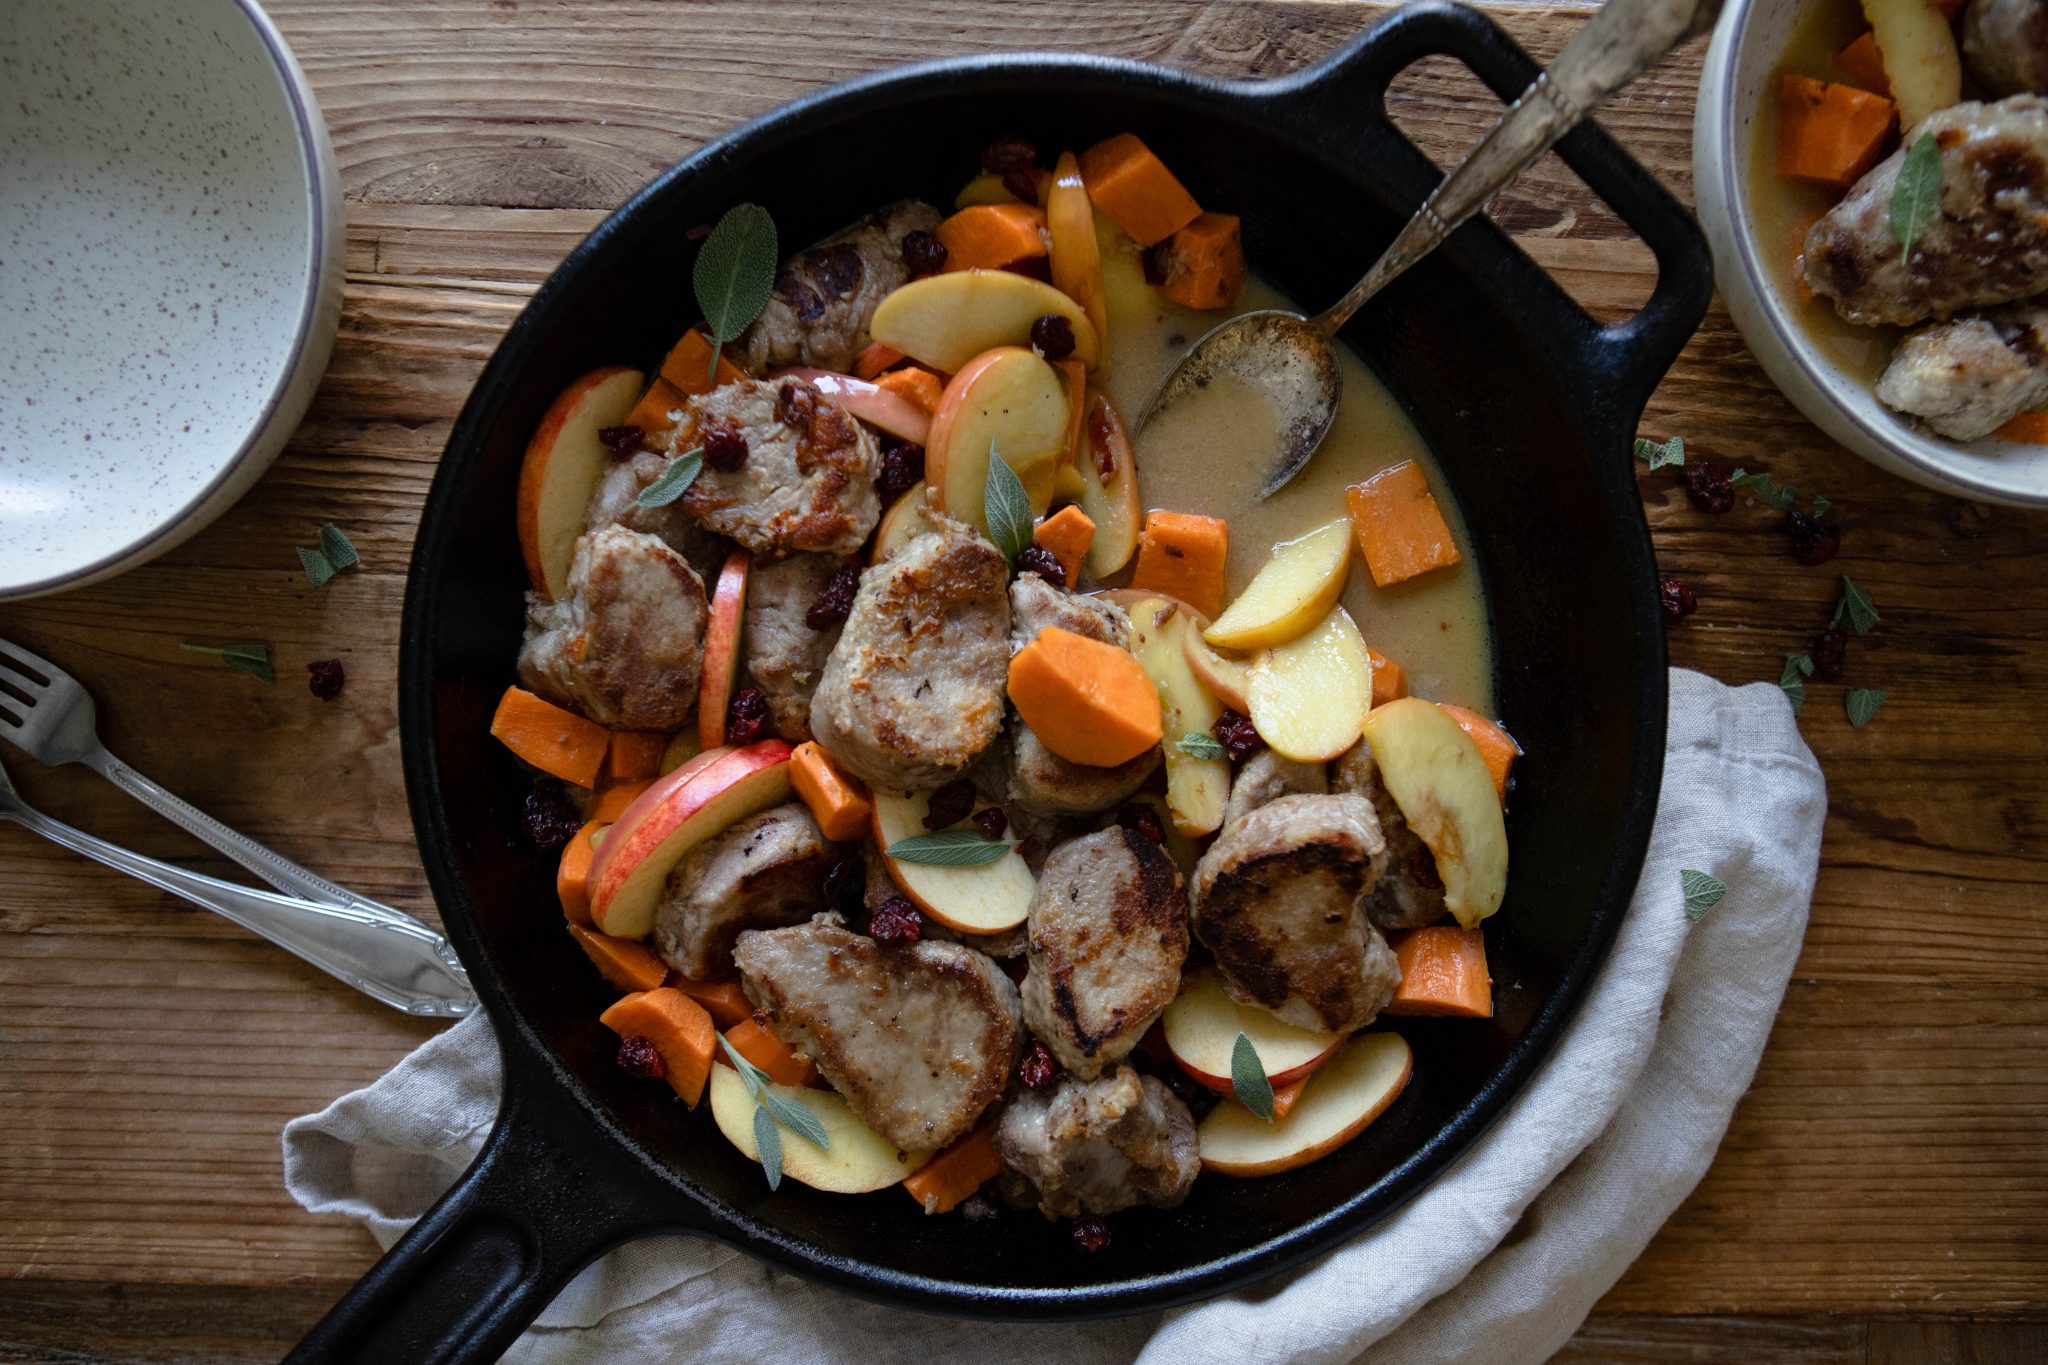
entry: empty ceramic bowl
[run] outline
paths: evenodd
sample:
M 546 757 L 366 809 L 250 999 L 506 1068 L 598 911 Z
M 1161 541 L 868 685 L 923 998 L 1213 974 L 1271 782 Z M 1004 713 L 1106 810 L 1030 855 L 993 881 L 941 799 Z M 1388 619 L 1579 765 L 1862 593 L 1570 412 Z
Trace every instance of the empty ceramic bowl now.
M 10 6 L 0 29 L 0 506 L 0 600 L 54 592 L 116 574 L 181 542 L 229 507 L 270 464 L 303 415 L 330 352 L 339 309 L 343 243 L 340 189 L 330 142 L 305 79 L 270 20 L 249 0 L 42 0 Z

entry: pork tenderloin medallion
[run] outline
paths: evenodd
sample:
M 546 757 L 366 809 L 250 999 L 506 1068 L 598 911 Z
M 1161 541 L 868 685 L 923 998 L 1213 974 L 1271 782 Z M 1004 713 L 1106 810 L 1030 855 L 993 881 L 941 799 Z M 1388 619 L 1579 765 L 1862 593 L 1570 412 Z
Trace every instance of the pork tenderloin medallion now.
M 1903 338 L 1876 387 L 1877 396 L 1891 408 L 1920 418 L 1934 433 L 1964 442 L 1989 435 L 2018 413 L 2039 407 L 2048 397 L 2048 300 L 2035 299 L 1985 313 L 1932 324 Z
M 752 567 L 744 616 L 743 634 L 748 672 L 767 699 L 780 736 L 793 744 L 812 739 L 809 718 L 811 699 L 841 629 L 836 623 L 819 630 L 808 624 L 809 613 L 845 561 L 827 555 L 797 554 L 783 560 L 757 563 Z
M 1046 860 L 1027 916 L 1027 972 L 1022 989 L 1025 1022 L 1067 1071 L 1086 1081 L 1129 1054 L 1176 995 L 1189 942 L 1186 892 L 1177 869 L 1156 842 L 1119 825 L 1057 846 Z
M 614 524 L 657 536 L 679 553 L 706 582 L 713 582 L 732 548 L 731 542 L 707 529 L 677 501 L 654 507 L 641 506 L 635 499 L 669 466 L 668 453 L 642 449 L 627 458 L 610 464 L 600 477 L 586 512 L 586 530 L 595 531 Z
M 782 1040 L 810 1060 L 870 1128 L 905 1151 L 936 1151 L 965 1134 L 1003 1093 L 1021 1056 L 1021 1008 L 1016 988 L 991 959 L 961 944 L 925 941 L 886 947 L 821 915 L 803 926 L 741 932 L 733 954 L 746 993 Z
M 1243 816 L 1285 795 L 1326 793 L 1330 785 L 1324 763 L 1298 763 L 1267 747 L 1250 755 L 1239 768 L 1232 782 L 1221 827 L 1226 827 Z
M 787 366 L 804 366 L 846 372 L 870 341 L 869 324 L 880 301 L 910 278 L 902 250 L 903 237 L 915 230 L 932 231 L 940 221 L 938 209 L 919 201 L 904 201 L 882 209 L 843 232 L 784 260 L 763 313 L 741 336 L 734 348 L 748 370 L 758 373 Z
M 1161 1082 L 1123 1065 L 1110 1074 L 1086 1081 L 1068 1075 L 1044 1090 L 1020 1092 L 1005 1108 L 994 1130 L 994 1143 L 1007 1164 L 1036 1188 L 1040 1210 L 1050 1219 L 1109 1214 L 1140 1204 L 1172 1209 L 1185 1199 L 1200 1168 L 1198 1133 L 1188 1107 Z
M 732 950 L 741 931 L 801 924 L 825 901 L 825 877 L 838 856 L 803 803 L 789 803 L 742 820 L 689 851 L 668 878 L 655 921 L 655 945 L 665 961 L 683 975 L 698 980 L 725 980 L 734 976 Z
M 1009 773 L 1006 802 L 1038 815 L 1094 814 L 1119 805 L 1138 789 L 1162 761 L 1157 747 L 1112 768 L 1078 764 L 1054 754 L 1012 709 L 1009 720 Z M 1123 648 L 1128 646 L 1131 627 L 1125 610 L 1111 601 L 1078 595 L 1047 583 L 1039 574 L 1026 572 L 1011 585 L 1011 654 L 1020 651 L 1048 627 L 1056 627 Z
M 1366 913 L 1376 927 L 1388 932 L 1434 924 L 1448 914 L 1444 888 L 1431 850 L 1411 828 L 1380 777 L 1372 749 L 1362 739 L 1332 764 L 1333 790 L 1366 798 L 1372 803 L 1386 848 L 1386 866 L 1366 896 Z
M 787 377 L 775 380 L 739 379 L 687 400 L 673 442 L 676 451 L 744 442 L 745 456 L 734 469 L 719 469 L 708 452 L 703 468 L 680 499 L 685 509 L 710 529 L 769 559 L 803 551 L 847 556 L 859 549 L 880 518 L 880 501 L 874 485 L 880 459 L 874 438 L 832 399 L 802 379 Z
M 1401 977 L 1395 956 L 1365 912 L 1365 899 L 1385 868 L 1385 846 L 1371 802 L 1357 795 L 1333 794 L 1282 796 L 1225 828 L 1196 866 L 1193 895 L 1195 935 L 1211 949 L 1231 996 L 1303 1028 L 1343 1033 L 1365 1027 L 1389 1003 Z
M 678 729 L 694 713 L 701 675 L 708 611 L 703 582 L 682 556 L 656 536 L 614 525 L 583 535 L 576 544 L 565 597 L 550 603 L 535 593 L 528 594 L 528 633 L 518 660 L 518 675 L 526 687 L 603 725 L 640 730 Z
M 970 528 L 942 518 L 935 530 L 915 537 L 887 561 L 865 570 L 850 613 L 812 699 L 810 721 L 813 735 L 848 770 L 875 788 L 901 793 L 934 789 L 955 778 L 997 737 L 1003 723 L 1008 656 L 1008 564 L 1001 552 Z

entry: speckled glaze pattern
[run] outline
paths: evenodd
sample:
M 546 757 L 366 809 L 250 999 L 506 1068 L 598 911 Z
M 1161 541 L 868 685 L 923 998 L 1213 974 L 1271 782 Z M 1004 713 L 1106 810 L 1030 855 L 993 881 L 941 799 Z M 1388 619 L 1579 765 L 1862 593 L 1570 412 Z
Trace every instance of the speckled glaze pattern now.
M 339 184 L 326 131 L 303 77 L 278 34 L 252 0 L 20 0 L 0 23 L 0 599 L 35 596 L 106 577 L 172 547 L 221 513 L 267 468 L 303 415 L 330 351 L 339 308 L 342 240 Z

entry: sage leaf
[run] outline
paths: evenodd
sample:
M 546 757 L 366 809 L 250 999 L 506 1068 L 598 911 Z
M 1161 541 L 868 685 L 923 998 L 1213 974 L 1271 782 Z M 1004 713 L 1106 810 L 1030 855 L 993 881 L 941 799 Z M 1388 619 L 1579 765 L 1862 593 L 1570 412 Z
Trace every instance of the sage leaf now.
M 1788 510 L 1796 499 L 1798 490 L 1795 486 L 1788 485 L 1781 489 L 1767 472 L 1751 473 L 1739 467 L 1729 476 L 1729 482 L 1733 486 L 1755 492 L 1758 497 L 1776 510 Z
M 1801 710 L 1805 700 L 1805 687 L 1803 679 L 1813 673 L 1814 665 L 1809 655 L 1805 654 L 1787 655 L 1779 683 L 1790 700 L 1796 716 Z
M 1240 1031 L 1234 1043 L 1232 1054 L 1232 1083 L 1237 1100 L 1249 1111 L 1263 1120 L 1272 1121 L 1274 1114 L 1274 1098 L 1269 1078 L 1249 1037 Z
M 1830 500 L 1820 495 L 1814 495 L 1811 500 L 1811 515 L 1817 521 L 1824 518 L 1833 505 Z
M 351 540 L 333 522 L 323 523 L 319 530 L 320 550 L 336 571 L 356 566 L 360 561 L 359 555 Z
M 1685 900 L 1685 908 L 1688 920 L 1696 923 L 1723 898 L 1726 890 L 1725 884 L 1708 873 L 1690 869 L 1682 869 L 1681 879 Z
M 1861 728 L 1872 718 L 1888 695 L 1886 691 L 1877 689 L 1849 689 L 1844 698 L 1846 715 L 1852 727 Z
M 702 470 L 702 449 L 698 448 L 674 457 L 658 476 L 639 492 L 633 500 L 635 507 L 656 508 L 671 504 L 681 497 L 697 479 Z
M 1831 627 L 1839 626 L 1846 620 L 1856 635 L 1865 635 L 1880 622 L 1881 618 L 1868 593 L 1846 575 L 1842 575 L 1842 593 L 1830 623 Z
M 720 1045 L 748 1090 L 749 1094 L 759 1101 L 766 1076 L 730 1043 L 722 1032 L 717 1035 Z
M 991 540 L 1007 559 L 1012 560 L 1030 543 L 1033 517 L 1028 496 L 1017 476 L 1000 455 L 993 440 L 990 446 L 984 493 L 984 516 Z
M 181 648 L 188 651 L 217 657 L 230 667 L 255 677 L 267 684 L 274 684 L 275 678 L 267 645 L 260 643 L 247 643 L 218 646 L 201 645 L 181 642 Z
M 1218 759 L 1226 757 L 1227 753 L 1224 747 L 1214 736 L 1207 732 L 1191 732 L 1177 740 L 1177 747 L 1184 753 L 1199 759 Z
M 704 327 L 714 342 L 706 376 L 707 385 L 714 380 L 723 345 L 739 337 L 765 308 L 771 295 L 778 267 L 778 236 L 774 222 L 767 210 L 753 203 L 741 203 L 726 211 L 702 243 L 693 268 L 693 288 L 704 317 Z
M 1939 147 L 1934 137 L 1923 134 L 1908 149 L 1901 165 L 1889 205 L 1889 222 L 1893 235 L 1899 244 L 1901 263 L 1909 263 L 1915 245 L 1932 222 L 1938 208 L 1942 185 L 1942 172 Z
M 897 841 L 884 850 L 885 856 L 896 861 L 935 867 L 977 867 L 992 863 L 1005 855 L 1011 846 L 1005 841 L 990 839 L 974 830 L 951 829 L 932 833 L 916 835 Z
M 769 1088 L 764 1088 L 760 1097 L 760 1103 L 777 1123 L 823 1150 L 829 1149 L 829 1136 L 820 1120 L 806 1107 Z
M 303 570 L 310 586 L 317 588 L 323 586 L 334 578 L 338 571 L 337 567 L 322 550 L 295 547 Z
M 753 1126 L 758 1154 L 771 1191 L 778 1191 L 782 1176 L 783 1155 L 779 1129 L 767 1109 L 757 1105 L 753 1115 Z
M 1683 466 L 1685 462 L 1683 437 L 1673 436 L 1662 444 L 1638 437 L 1634 443 L 1634 454 L 1638 458 L 1646 461 L 1651 472 L 1670 466 Z

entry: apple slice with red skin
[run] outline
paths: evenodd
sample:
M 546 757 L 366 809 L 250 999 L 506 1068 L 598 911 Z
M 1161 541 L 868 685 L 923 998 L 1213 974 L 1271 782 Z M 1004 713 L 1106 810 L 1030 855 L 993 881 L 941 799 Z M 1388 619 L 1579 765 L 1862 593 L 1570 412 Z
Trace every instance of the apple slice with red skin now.
M 988 464 L 992 447 L 1019 478 L 1035 515 L 1046 511 L 1066 455 L 1069 410 L 1067 392 L 1057 370 L 1030 348 L 1006 345 L 978 354 L 959 369 L 945 387 L 926 443 L 926 480 L 947 514 L 986 533 L 985 506 Z
M 529 442 L 520 471 L 516 497 L 516 520 L 519 543 L 532 586 L 551 600 L 564 596 L 575 543 L 584 530 L 588 503 L 612 455 L 597 437 L 600 430 L 624 423 L 646 383 L 637 370 L 614 366 L 592 371 L 570 384 L 544 413 Z
M 1097 527 L 1084 561 L 1090 575 L 1100 581 L 1123 569 L 1136 550 L 1142 520 L 1138 475 L 1133 450 L 1121 420 L 1106 395 L 1091 392 L 1074 466 L 1080 485 L 1077 501 Z
M 1235 1092 L 1231 1074 L 1235 1040 L 1241 1032 L 1250 1039 L 1273 1087 L 1283 1086 L 1310 1074 L 1334 1057 L 1346 1036 L 1302 1029 L 1282 1021 L 1258 1006 L 1240 1004 L 1229 996 L 1219 973 L 1211 967 L 1188 974 L 1181 991 L 1162 1017 L 1162 1029 L 1169 1051 L 1183 1071 L 1203 1086 L 1227 1095 Z
M 710 599 L 697 717 L 698 742 L 706 750 L 724 742 L 729 705 L 737 686 L 741 662 L 741 634 L 750 573 L 750 554 L 744 549 L 735 549 L 722 566 Z
M 769 379 L 788 377 L 804 380 L 835 400 L 852 416 L 915 445 L 925 446 L 929 440 L 932 416 L 900 394 L 868 381 L 831 371 L 806 368 L 791 368 L 770 373 Z
M 884 851 L 884 866 L 899 889 L 924 913 L 956 931 L 977 934 L 999 933 L 1025 923 L 1037 881 L 1013 844 L 993 862 L 975 867 L 942 867 L 898 861 L 887 857 L 885 851 L 901 840 L 931 832 L 923 824 L 930 807 L 928 792 L 903 796 L 875 790 L 872 794 L 871 832 L 877 847 Z M 988 803 L 977 801 L 976 811 L 988 808 Z
M 652 929 L 661 892 L 670 873 L 690 849 L 739 821 L 791 799 L 791 746 L 777 738 L 738 749 L 706 752 L 647 789 L 612 825 L 589 873 L 592 916 L 603 933 L 639 939 Z
M 1355 1137 L 1396 1100 L 1412 1075 L 1412 1051 L 1400 1034 L 1376 1032 L 1353 1036 L 1330 1061 L 1309 1077 L 1300 1098 L 1284 1117 L 1263 1121 L 1235 1102 L 1220 1103 L 1197 1128 L 1203 1169 L 1233 1176 L 1265 1176 L 1293 1169 L 1328 1155 Z

